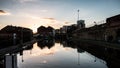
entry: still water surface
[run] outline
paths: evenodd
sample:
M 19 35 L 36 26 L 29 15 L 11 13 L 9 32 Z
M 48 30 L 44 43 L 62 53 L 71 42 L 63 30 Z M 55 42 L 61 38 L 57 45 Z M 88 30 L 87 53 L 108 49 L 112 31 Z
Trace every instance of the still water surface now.
M 96 57 L 85 51 L 81 50 L 79 49 L 81 48 L 76 48 L 66 47 L 59 43 L 55 43 L 54 46 L 53 46 L 49 48 L 48 47 L 40 48 L 38 45 L 38 43 L 34 43 L 36 44 L 33 44 L 33 48 L 28 50 L 24 50 L 23 53 L 23 55 L 17 54 L 18 64 L 18 68 L 107 68 L 106 63 L 105 61 Z M 79 52 L 80 51 L 82 52 Z

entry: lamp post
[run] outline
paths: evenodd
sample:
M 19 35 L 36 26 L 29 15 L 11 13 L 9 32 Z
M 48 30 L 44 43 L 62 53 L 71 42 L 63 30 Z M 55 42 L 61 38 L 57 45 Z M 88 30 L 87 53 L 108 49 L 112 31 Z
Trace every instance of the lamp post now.
M 13 45 L 16 45 L 16 33 L 13 33 Z

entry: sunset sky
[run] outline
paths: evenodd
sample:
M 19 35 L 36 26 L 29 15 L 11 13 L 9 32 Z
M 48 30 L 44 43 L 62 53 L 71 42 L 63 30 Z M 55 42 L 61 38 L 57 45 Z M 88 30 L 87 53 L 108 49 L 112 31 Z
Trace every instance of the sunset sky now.
M 76 24 L 77 18 L 77 11 L 79 8 L 80 12 L 80 19 L 81 19 L 85 20 L 85 24 L 88 26 L 90 26 L 94 24 L 93 22 L 95 21 L 98 22 L 104 20 L 109 17 L 120 14 L 120 0 L 0 0 L 0 29 L 7 25 L 19 26 L 26 27 L 33 29 L 34 32 L 36 32 L 38 27 L 42 25 L 45 26 L 51 26 L 57 29 L 58 28 L 62 27 L 64 25 Z

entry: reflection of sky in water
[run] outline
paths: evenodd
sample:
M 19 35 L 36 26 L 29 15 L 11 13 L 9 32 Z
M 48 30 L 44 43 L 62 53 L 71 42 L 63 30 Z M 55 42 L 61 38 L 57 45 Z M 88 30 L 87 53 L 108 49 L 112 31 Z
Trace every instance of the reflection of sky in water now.
M 58 43 L 54 44 L 56 45 L 54 46 L 50 49 L 47 48 L 47 47 L 43 49 L 40 49 L 37 45 L 36 43 L 35 43 L 32 50 L 27 50 L 23 52 L 23 56 L 24 62 L 22 62 L 22 56 L 19 56 L 18 54 L 18 67 L 21 68 L 107 68 L 107 67 L 104 61 L 94 57 L 94 56 L 86 52 L 80 53 L 78 55 L 77 50 L 78 49 L 67 48 L 69 47 L 64 47 Z M 96 58 L 96 63 L 95 61 Z M 77 64 L 80 63 L 79 65 Z M 79 59 L 79 61 L 77 60 Z M 79 58 L 78 57 L 79 55 Z

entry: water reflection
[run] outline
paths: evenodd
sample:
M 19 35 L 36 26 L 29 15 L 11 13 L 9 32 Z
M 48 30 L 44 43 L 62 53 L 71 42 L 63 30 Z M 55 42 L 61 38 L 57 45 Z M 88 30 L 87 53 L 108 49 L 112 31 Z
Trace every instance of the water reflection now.
M 94 45 L 83 43 L 82 42 L 76 43 L 75 41 L 65 40 L 64 41 L 60 41 L 61 44 L 65 47 L 69 47 L 76 48 L 78 53 L 83 53 L 86 51 L 91 54 L 94 55 L 95 60 L 93 61 L 95 62 L 99 59 L 95 59 L 98 58 L 103 59 L 99 61 L 107 65 L 108 68 L 120 67 L 119 62 L 120 64 L 120 57 L 119 59 L 120 55 L 120 53 L 119 55 L 120 50 L 116 49 L 108 48 L 106 48 L 102 46 Z M 79 54 L 78 55 L 79 58 Z M 79 64 L 79 61 L 78 62 Z
M 95 57 L 91 57 L 92 55 L 79 48 L 76 47 L 78 46 L 72 47 L 71 47 L 72 45 L 71 44 L 66 42 L 67 41 L 60 41 L 63 43 L 54 43 L 55 45 L 50 48 L 47 47 L 52 45 L 50 44 L 54 44 L 51 42 L 52 43 L 48 43 L 45 41 L 38 41 L 37 44 L 34 44 L 32 51 L 32 54 L 31 55 L 26 53 L 29 51 L 24 51 L 25 54 L 24 57 L 25 62 L 21 63 L 20 61 L 19 63 L 19 67 L 22 68 L 41 68 L 39 67 L 44 68 L 52 67 L 57 68 L 62 68 L 60 67 L 65 68 L 67 67 L 72 68 L 80 68 L 78 67 L 84 68 L 88 68 L 90 66 L 92 68 L 102 68 L 100 67 L 105 68 L 107 67 L 102 63 L 98 62 L 94 63 L 93 64 L 94 58 Z M 33 58 L 30 60 L 28 60 L 28 58 Z M 94 66 L 94 64 L 95 64 L 97 63 L 97 65 Z M 47 44 L 43 46 L 42 44 Z M 38 43 L 41 45 L 37 45 Z M 41 48 L 42 46 L 44 48 Z M 98 58 L 97 58 L 97 59 L 101 60 Z M 40 48 L 38 48 L 39 46 Z
M 20 49 L 17 49 L 19 50 L 12 53 L 10 53 L 3 55 L 0 56 L 0 68 L 5 68 L 9 66 L 10 67 L 9 65 L 13 63 L 14 68 L 47 68 L 67 68 L 65 67 L 72 68 L 111 68 L 120 67 L 119 63 L 120 61 L 119 56 L 120 58 L 120 53 L 119 55 L 120 50 L 112 49 L 99 46 L 87 44 L 85 43 L 76 43 L 75 41 L 61 40 L 55 40 L 58 42 L 56 43 L 54 39 L 50 39 L 52 40 L 39 40 L 34 44 L 30 44 L 32 45 L 20 47 Z M 10 58 L 10 56 L 15 56 L 12 58 Z M 6 67 L 6 64 L 10 64 L 8 65 Z M 6 63 L 6 62 L 10 62 L 11 63 Z
M 37 41 L 37 45 L 42 49 L 46 47 L 50 48 L 49 49 L 54 46 L 55 42 L 55 40 L 53 39 L 49 39 L 45 40 L 39 40 Z
M 18 56 L 16 55 L 20 54 L 20 56 L 23 56 L 23 51 L 26 50 L 31 50 L 33 48 L 33 44 L 35 43 L 30 43 L 32 44 L 27 44 L 27 46 L 19 45 L 21 46 L 11 46 L 11 43 L 10 45 L 8 44 L 6 45 L 10 47 L 4 47 L 0 49 L 1 53 L 0 51 L 0 68 L 18 68 L 18 62 L 17 64 L 18 60 L 17 58 Z M 22 57 L 22 63 L 24 61 Z M 15 48 L 16 48 L 16 49 L 15 50 Z M 14 50 L 13 51 L 13 49 L 14 49 Z M 2 54 L 2 52 L 3 52 L 3 53 Z

